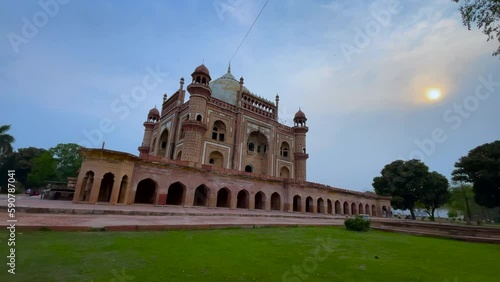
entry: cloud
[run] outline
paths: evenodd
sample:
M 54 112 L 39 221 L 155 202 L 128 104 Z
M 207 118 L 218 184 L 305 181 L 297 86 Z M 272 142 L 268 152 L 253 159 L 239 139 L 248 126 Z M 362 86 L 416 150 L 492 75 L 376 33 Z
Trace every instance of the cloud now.
M 357 111 L 372 111 L 388 109 L 406 109 L 424 105 L 426 101 L 422 98 L 426 87 L 434 86 L 442 88 L 446 95 L 452 95 L 456 91 L 454 87 L 466 74 L 471 64 L 481 56 L 491 54 L 490 46 L 479 33 L 471 32 L 462 26 L 458 16 L 450 18 L 442 18 L 433 23 L 429 17 L 415 23 L 412 27 L 391 29 L 388 35 L 381 34 L 379 38 L 374 38 L 369 46 L 361 50 L 361 54 L 349 63 L 345 63 L 340 67 L 333 64 L 324 64 L 300 70 L 292 78 L 298 90 L 304 93 L 314 93 L 315 99 L 306 99 L 308 108 L 325 113 L 336 111 L 348 112 Z

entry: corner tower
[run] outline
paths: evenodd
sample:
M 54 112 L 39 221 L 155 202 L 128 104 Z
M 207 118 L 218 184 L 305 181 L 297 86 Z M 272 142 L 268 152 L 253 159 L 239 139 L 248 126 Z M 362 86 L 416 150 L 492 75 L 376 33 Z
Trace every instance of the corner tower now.
M 159 110 L 155 108 L 151 109 L 148 114 L 147 119 L 143 124 L 145 128 L 143 139 L 141 146 L 138 148 L 140 153 L 139 157 L 146 156 L 149 152 L 151 148 L 150 146 L 153 129 L 155 125 L 159 120 L 160 119 L 160 115 Z
M 207 129 L 206 123 L 207 113 L 207 102 L 211 94 L 211 89 L 209 86 L 211 79 L 207 67 L 203 64 L 196 68 L 192 74 L 192 82 L 187 87 L 187 89 L 190 94 L 189 106 L 188 111 L 189 115 L 189 119 L 183 122 L 182 127 L 185 133 L 183 149 L 181 157 L 182 161 L 201 163 L 201 153 L 203 137 Z
M 309 156 L 306 152 L 306 133 L 308 132 L 308 128 L 306 124 L 307 119 L 304 113 L 300 110 L 295 114 L 294 119 L 294 126 L 293 128 L 295 136 L 295 149 L 294 153 L 295 165 L 295 179 L 298 181 L 306 181 L 306 162 Z

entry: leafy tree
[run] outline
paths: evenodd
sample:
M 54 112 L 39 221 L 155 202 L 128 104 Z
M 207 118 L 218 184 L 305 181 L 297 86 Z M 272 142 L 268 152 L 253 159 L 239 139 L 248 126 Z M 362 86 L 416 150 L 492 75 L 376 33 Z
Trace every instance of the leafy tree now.
M 48 151 L 43 153 L 37 158 L 33 162 L 31 171 L 28 175 L 27 184 L 34 187 L 39 187 L 44 186 L 46 181 L 57 181 L 61 179 L 58 177 L 57 168 L 57 160 L 53 158 L 52 154 Z
M 472 23 L 476 23 L 478 29 L 483 29 L 483 33 L 487 35 L 487 41 L 489 41 L 496 38 L 500 43 L 500 0 L 451 0 L 457 3 L 461 2 L 462 4 L 460 10 L 462 17 L 463 23 L 470 31 Z M 496 56 L 500 54 L 500 45 L 492 55 Z
M 16 142 L 15 141 L 15 138 L 11 135 L 6 132 L 10 129 L 11 125 L 3 125 L 1 126 L 0 127 L 0 158 L 11 154 L 13 151 L 12 143 Z
M 434 221 L 434 214 L 436 209 L 444 205 L 450 199 L 449 184 L 448 179 L 443 175 L 434 171 L 428 174 L 424 182 L 423 189 L 423 193 L 420 200 L 419 200 L 423 205 L 427 214 L 428 214 L 431 221 Z
M 478 204 L 489 208 L 500 207 L 500 141 L 494 141 L 494 142 L 481 145 L 469 151 L 468 155 L 460 158 L 458 162 L 455 163 L 455 169 L 452 174 L 453 175 L 453 179 L 473 184 L 474 198 Z
M 60 175 L 59 174 L 60 181 L 66 181 L 67 177 L 71 177 L 76 175 L 79 168 L 80 168 L 82 161 L 79 151 L 81 147 L 77 144 L 72 143 L 60 144 L 48 150 L 57 161 L 57 169 Z
M 47 150 L 40 148 L 30 147 L 28 148 L 21 148 L 17 150 L 14 154 L 15 163 L 14 168 L 16 172 L 16 179 L 26 187 L 27 183 L 28 174 L 31 172 L 33 161 L 37 158 L 43 153 Z
M 381 176 L 374 178 L 372 186 L 374 187 L 376 194 L 393 197 L 391 204 L 395 209 L 407 209 L 410 211 L 412 219 L 416 219 L 414 210 L 416 203 L 422 196 L 424 192 L 424 183 L 429 173 L 429 170 L 427 166 L 419 160 L 414 159 L 408 161 L 398 160 L 386 165 L 381 172 Z

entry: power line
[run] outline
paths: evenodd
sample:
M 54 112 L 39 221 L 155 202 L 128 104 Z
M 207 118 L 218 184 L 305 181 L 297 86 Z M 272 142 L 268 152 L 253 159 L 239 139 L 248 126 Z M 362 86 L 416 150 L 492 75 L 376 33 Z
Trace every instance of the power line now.
M 234 53 L 230 59 L 229 62 L 230 63 L 237 53 L 247 37 L 250 32 L 260 16 L 267 4 L 268 4 L 269 0 L 267 0 L 264 4 L 262 8 L 257 16 L 251 26 L 242 40 Z

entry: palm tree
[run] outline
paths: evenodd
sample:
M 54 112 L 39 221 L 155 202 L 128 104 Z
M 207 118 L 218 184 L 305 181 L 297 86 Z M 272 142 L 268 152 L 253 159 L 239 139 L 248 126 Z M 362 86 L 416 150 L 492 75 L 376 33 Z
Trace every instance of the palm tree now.
M 6 132 L 10 129 L 11 125 L 3 125 L 1 126 L 0 127 L 0 156 L 8 155 L 8 154 L 12 153 L 13 150 L 12 143 L 15 142 L 15 138 L 11 135 Z

